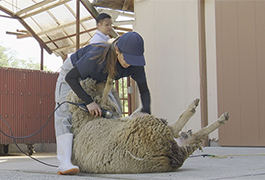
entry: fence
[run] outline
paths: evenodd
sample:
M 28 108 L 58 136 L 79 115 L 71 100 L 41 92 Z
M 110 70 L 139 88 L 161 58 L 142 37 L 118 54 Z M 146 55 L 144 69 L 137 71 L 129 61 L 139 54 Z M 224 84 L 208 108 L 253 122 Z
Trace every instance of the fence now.
M 55 107 L 54 96 L 55 85 L 58 73 L 47 72 L 36 70 L 30 70 L 0 67 L 0 114 L 4 120 L 8 123 L 15 137 L 26 136 L 36 132 L 38 130 L 48 121 Z M 52 117 L 44 129 L 39 133 L 32 137 L 24 139 L 17 139 L 17 143 L 33 144 L 36 143 L 55 143 L 54 118 Z M 9 144 L 14 141 L 0 133 L 0 144 Z M 1 128 L 6 134 L 11 135 L 10 131 L 7 125 L 1 120 L 0 125 Z

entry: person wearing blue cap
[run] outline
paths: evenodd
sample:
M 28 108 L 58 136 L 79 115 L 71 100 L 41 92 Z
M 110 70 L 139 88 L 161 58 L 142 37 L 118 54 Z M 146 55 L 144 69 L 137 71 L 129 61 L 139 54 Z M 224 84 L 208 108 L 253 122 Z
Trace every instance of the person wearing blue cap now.
M 137 83 L 141 97 L 142 107 L 140 115 L 151 114 L 150 105 L 150 93 L 147 84 L 146 76 L 144 67 L 146 63 L 144 56 L 144 42 L 142 37 L 136 32 L 127 32 L 110 44 L 106 43 L 90 44 L 78 50 L 68 58 L 67 58 L 62 66 L 56 85 L 55 98 L 57 106 L 66 100 L 66 96 L 71 89 L 85 102 L 87 108 L 92 115 L 97 116 L 101 116 L 101 108 L 85 91 L 81 86 L 79 80 L 82 79 L 91 78 L 97 81 L 97 83 L 106 82 L 108 78 L 117 80 L 123 77 L 127 77 L 131 76 Z M 67 104 L 62 104 L 55 113 L 55 128 L 57 144 L 57 158 L 59 161 L 58 173 L 63 175 L 76 174 L 79 172 L 79 168 L 71 163 L 72 145 L 73 136 L 71 132 L 71 114 Z

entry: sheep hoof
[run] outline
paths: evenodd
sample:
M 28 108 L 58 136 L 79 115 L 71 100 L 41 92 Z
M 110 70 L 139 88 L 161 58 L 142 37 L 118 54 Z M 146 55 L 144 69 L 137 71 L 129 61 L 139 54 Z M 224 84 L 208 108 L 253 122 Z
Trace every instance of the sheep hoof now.
M 229 119 L 229 115 L 228 112 L 223 113 L 222 115 L 226 121 Z
M 182 140 L 188 139 L 189 135 L 185 132 L 181 132 L 180 137 L 180 139 L 184 139 Z
M 194 100 L 194 105 L 197 107 L 199 103 L 200 99 L 198 98 Z
M 220 117 L 219 120 L 220 123 L 224 124 L 226 120 L 227 121 L 229 119 L 229 115 L 228 112 L 223 113 Z
M 197 99 L 192 102 L 189 106 L 190 111 L 193 113 L 197 112 L 196 111 L 196 109 L 198 105 L 200 100 L 199 99 L 198 97 Z

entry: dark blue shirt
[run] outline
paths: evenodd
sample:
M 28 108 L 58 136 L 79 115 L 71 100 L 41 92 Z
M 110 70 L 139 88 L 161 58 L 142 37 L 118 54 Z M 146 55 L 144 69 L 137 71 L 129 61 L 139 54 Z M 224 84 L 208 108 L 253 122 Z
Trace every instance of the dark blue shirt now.
M 90 95 L 87 94 L 81 86 L 79 82 L 79 78 L 84 79 L 91 78 L 99 82 L 106 81 L 108 74 L 105 69 L 107 62 L 106 60 L 101 63 L 97 63 L 98 59 L 94 59 L 92 58 L 102 53 L 105 47 L 101 47 L 90 45 L 80 49 L 70 56 L 74 68 L 70 70 L 66 76 L 66 81 L 77 95 L 87 104 L 94 102 Z M 120 64 L 118 60 L 117 61 L 116 68 L 117 74 L 115 78 L 117 80 L 123 77 L 131 76 L 137 83 L 141 96 L 142 106 L 143 104 L 142 112 L 151 113 L 150 106 L 150 94 L 149 90 L 147 86 L 145 71 L 143 66 L 130 66 L 127 68 L 123 68 Z M 104 43 L 100 45 L 105 45 Z
M 102 53 L 104 49 L 103 47 L 93 46 L 94 45 L 89 45 L 79 50 L 70 56 L 73 66 L 77 67 L 82 79 L 91 78 L 99 82 L 106 81 L 107 79 L 108 73 L 104 71 L 107 63 L 106 59 L 103 63 L 97 63 L 98 59 L 94 59 L 92 58 Z M 144 67 L 142 66 L 129 66 L 128 68 L 124 68 L 120 65 L 119 61 L 117 61 L 116 68 L 117 74 L 115 78 L 117 80 L 123 77 L 126 77 L 131 76 L 135 81 L 139 83 L 144 82 L 146 81 L 146 77 Z M 99 45 L 103 45 L 105 44 L 101 44 Z

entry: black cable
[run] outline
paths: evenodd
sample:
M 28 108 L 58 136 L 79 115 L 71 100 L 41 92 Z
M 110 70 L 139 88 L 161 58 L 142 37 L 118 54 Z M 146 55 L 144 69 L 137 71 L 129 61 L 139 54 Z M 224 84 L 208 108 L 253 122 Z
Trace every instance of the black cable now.
M 24 152 L 18 145 L 15 139 L 17 138 L 12 138 L 13 137 L 14 137 L 13 133 L 9 125 L 1 116 L 0 114 L 0 117 L 5 123 L 8 127 L 12 136 L 7 135 L 0 129 L 2 133 L 8 137 L 10 137 L 13 139 L 14 143 L 16 146 L 20 151 L 20 152 L 34 160 L 45 165 L 53 167 L 58 167 L 58 166 L 46 163 L 35 158 Z
M 55 112 L 62 104 L 67 103 L 75 105 L 79 106 L 78 105 L 78 103 L 74 103 L 69 101 L 65 101 L 63 102 L 57 106 L 49 118 L 46 122 L 39 130 L 32 134 L 27 136 L 19 137 L 14 137 L 12 130 L 8 123 L 3 119 L 1 115 L 0 116 L 1 120 L 6 124 L 10 131 L 11 135 L 9 135 L 3 132 L 3 131 L 0 127 L 0 132 L 5 135 L 5 136 L 13 139 L 14 143 L 16 146 L 20 151 L 20 152 L 34 160 L 45 165 L 53 167 L 58 167 L 58 166 L 46 163 L 37 159 L 26 153 L 19 147 L 16 141 L 16 139 L 23 139 L 31 137 L 37 134 L 46 126 L 53 116 Z
M 202 157 L 200 156 L 205 157 L 207 157 L 205 156 L 210 157 L 215 157 L 215 155 L 209 154 L 203 154 L 199 155 L 193 155 L 189 156 L 189 158 L 194 157 Z
M 11 136 L 3 132 L 3 131 L 0 127 L 0 132 L 6 136 L 7 137 L 14 139 L 24 139 L 29 138 L 37 134 L 46 126 L 53 116 L 55 112 L 62 104 L 67 103 L 75 105 L 78 105 L 78 103 L 74 103 L 69 101 L 66 101 L 62 102 L 62 103 L 58 105 L 49 118 L 43 126 L 36 132 L 30 135 L 21 137 L 17 137 Z M 1 117 L 1 114 L 0 117 L 5 124 L 9 127 L 10 132 L 11 130 L 11 129 L 7 122 Z

